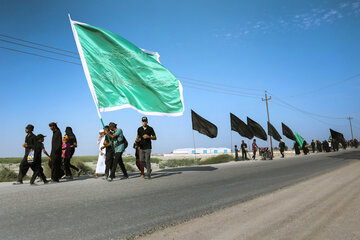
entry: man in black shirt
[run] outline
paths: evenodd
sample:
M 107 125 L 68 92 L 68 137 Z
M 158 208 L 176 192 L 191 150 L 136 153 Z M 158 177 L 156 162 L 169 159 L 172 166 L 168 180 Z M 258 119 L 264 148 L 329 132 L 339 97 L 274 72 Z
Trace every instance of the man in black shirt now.
M 47 152 L 46 151 L 43 144 L 45 135 L 40 134 L 36 136 L 37 141 L 35 145 L 34 152 L 33 162 L 29 164 L 32 170 L 33 170 L 33 174 L 30 181 L 30 184 L 34 184 L 36 177 L 38 176 L 43 180 L 44 184 L 48 183 L 47 179 L 46 181 L 46 176 L 44 175 L 42 165 L 41 167 L 42 162 L 41 157 L 42 152 L 51 159 L 51 158 Z
M 148 126 L 148 121 L 147 117 L 142 117 L 142 127 L 139 127 L 137 133 L 137 140 L 140 141 L 140 160 L 142 164 L 147 170 L 147 178 L 151 180 L 151 172 L 152 172 L 150 159 L 152 146 L 151 144 L 151 140 L 155 140 L 157 139 L 154 131 L 152 127 Z
M 242 159 L 244 160 L 248 160 L 247 155 L 247 149 L 246 151 L 247 147 L 247 144 L 243 141 L 245 140 L 242 140 L 241 147 L 242 155 Z
M 25 153 L 23 158 L 20 164 L 19 168 L 19 172 L 17 182 L 13 183 L 16 185 L 17 184 L 22 184 L 23 182 L 23 178 L 26 174 L 30 166 L 29 165 L 27 159 L 29 154 L 34 148 L 36 141 L 36 136 L 33 134 L 34 126 L 30 124 L 28 124 L 25 129 L 25 131 L 27 134 L 25 138 L 25 142 L 22 146 L 25 148 Z
M 52 181 L 57 182 L 59 182 L 59 179 L 64 175 L 64 171 L 61 169 L 62 141 L 62 135 L 60 130 L 55 122 L 53 122 L 49 124 L 51 131 L 53 131 L 52 142 L 51 155 L 50 153 L 51 158 L 49 160 L 49 165 L 51 169 L 51 177 Z
M 313 139 L 311 143 L 312 151 L 314 154 L 315 152 L 315 142 Z

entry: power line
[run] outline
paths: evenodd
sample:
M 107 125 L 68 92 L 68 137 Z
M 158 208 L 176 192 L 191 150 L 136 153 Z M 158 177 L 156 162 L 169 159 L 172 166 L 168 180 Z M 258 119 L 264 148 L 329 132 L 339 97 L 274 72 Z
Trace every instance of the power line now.
M 220 91 L 212 89 L 208 89 L 197 87 L 193 87 L 195 86 L 187 85 L 186 83 L 181 85 L 183 85 L 183 86 L 191 88 L 200 90 L 205 91 L 211 92 L 218 93 L 226 95 L 229 95 L 238 96 L 252 98 L 259 99 L 256 97 L 252 96 L 244 95 L 233 93 L 222 91 Z
M 354 75 L 345 79 L 335 82 L 329 84 L 319 88 L 308 91 L 301 93 L 293 95 L 283 97 L 286 98 L 292 98 L 296 97 L 310 94 L 315 92 L 320 91 L 333 86 L 340 84 L 340 83 L 356 79 L 358 77 L 360 77 L 360 74 L 355 74 L 357 75 Z
M 230 92 L 234 92 L 234 93 L 247 95 L 254 96 L 261 96 L 263 95 L 249 93 L 237 91 L 232 90 L 224 88 L 218 87 L 216 87 L 216 89 Z M 206 84 L 198 83 L 188 82 L 190 81 L 185 80 L 181 80 L 182 83 L 184 83 L 198 86 L 208 88 L 214 88 L 214 86 L 210 86 Z
M 53 60 L 60 61 L 73 64 L 80 65 L 82 64 L 78 63 L 77 63 L 61 59 L 50 57 L 38 54 L 28 52 L 15 49 L 11 48 L 4 47 L 0 46 L 0 48 L 8 50 L 22 53 L 36 56 L 44 58 L 52 59 Z
M 312 113 L 301 109 L 292 105 L 277 97 L 273 94 L 272 94 L 274 98 L 274 100 L 275 100 L 279 101 L 288 106 L 298 111 L 306 114 L 315 116 L 323 118 L 334 119 L 341 119 L 343 120 L 348 118 L 344 117 L 339 117 L 327 116 L 315 113 Z
M 56 52 L 48 50 L 43 49 L 41 48 L 30 46 L 27 45 L 14 42 L 1 39 L 0 40 L 0 41 L 8 43 L 17 45 L 26 47 L 38 50 L 43 51 L 50 53 L 52 53 L 64 56 L 73 58 L 78 59 L 80 58 L 78 57 L 77 57 L 69 55 Z
M 3 34 L 0 34 L 0 36 L 12 39 L 19 41 L 21 41 L 29 43 L 40 46 L 49 48 L 54 49 L 60 51 L 71 53 L 75 55 L 78 55 L 78 53 L 71 51 L 66 50 L 58 48 L 43 44 L 37 43 L 30 41 L 18 38 Z
M 316 118 L 313 116 L 309 114 L 303 113 L 304 114 L 310 118 L 317 121 L 327 125 L 331 126 L 344 127 L 341 125 L 335 124 L 324 121 L 320 119 Z M 293 111 L 296 110 L 292 108 L 287 106 L 287 105 L 282 104 L 277 102 L 273 102 L 271 103 L 288 109 Z
M 201 80 L 196 79 L 182 76 L 179 76 L 177 75 L 178 78 L 187 80 L 195 82 L 201 82 L 209 85 L 222 86 L 222 87 L 235 88 L 240 89 L 253 91 L 264 92 L 264 89 L 258 89 L 248 88 L 244 88 L 236 86 L 228 85 L 217 83 Z

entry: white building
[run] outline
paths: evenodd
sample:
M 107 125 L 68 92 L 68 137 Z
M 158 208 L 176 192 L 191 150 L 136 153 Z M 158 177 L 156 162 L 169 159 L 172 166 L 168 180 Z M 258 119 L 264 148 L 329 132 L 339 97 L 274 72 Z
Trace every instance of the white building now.
M 195 154 L 195 150 L 196 152 L 196 154 L 220 154 L 229 153 L 232 151 L 228 148 L 220 147 L 216 148 L 196 148 L 196 150 L 193 148 L 185 148 L 177 149 L 173 150 L 173 154 Z

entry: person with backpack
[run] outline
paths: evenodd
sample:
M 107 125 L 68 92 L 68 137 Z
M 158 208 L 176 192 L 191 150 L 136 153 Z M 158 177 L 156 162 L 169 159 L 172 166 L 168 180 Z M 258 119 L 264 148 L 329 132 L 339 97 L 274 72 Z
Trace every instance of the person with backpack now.
M 151 165 L 151 161 L 150 161 L 152 145 L 151 144 L 151 140 L 156 140 L 157 138 L 155 134 L 154 129 L 148 125 L 148 121 L 147 117 L 142 117 L 142 126 L 138 128 L 137 134 L 137 138 L 140 142 L 140 160 L 142 164 L 147 170 L 147 179 L 151 179 L 151 171 L 152 173 Z
M 124 152 L 128 144 L 128 143 L 126 139 L 123 134 L 123 132 L 121 128 L 117 128 L 117 124 L 116 124 L 110 121 L 109 126 L 110 131 L 107 129 L 105 129 L 105 132 L 110 138 L 113 142 L 115 153 L 115 157 L 112 164 L 110 177 L 107 181 L 112 181 L 115 177 L 116 168 L 118 163 L 124 175 L 124 178 L 128 178 L 128 174 L 122 159 L 123 152 Z

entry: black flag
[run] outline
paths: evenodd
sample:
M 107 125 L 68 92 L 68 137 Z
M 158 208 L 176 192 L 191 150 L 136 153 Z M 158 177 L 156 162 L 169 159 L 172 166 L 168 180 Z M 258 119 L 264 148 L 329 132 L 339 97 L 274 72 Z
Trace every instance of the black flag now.
M 248 117 L 247 118 L 247 124 L 250 128 L 255 136 L 263 140 L 267 140 L 267 135 L 265 131 L 261 126 L 261 125 L 256 122 Z
M 280 134 L 278 132 L 273 125 L 269 122 L 268 123 L 268 135 L 272 136 L 274 139 L 280 142 L 281 138 Z
M 330 131 L 332 139 L 336 140 L 340 142 L 342 142 L 344 139 L 344 137 L 342 133 L 335 131 L 331 129 L 330 130 Z
M 191 111 L 192 124 L 193 130 L 197 130 L 200 133 L 206 135 L 211 138 L 215 138 L 217 135 L 217 130 L 218 132 L 216 125 L 213 124 L 207 120 L 203 118 L 192 110 Z
M 249 139 L 252 139 L 254 136 L 251 129 L 241 120 L 236 116 L 234 114 L 230 113 L 231 123 L 231 130 L 238 132 L 240 135 Z
M 283 135 L 290 139 L 294 141 L 296 141 L 296 138 L 294 134 L 290 128 L 283 123 L 282 124 L 282 131 Z

